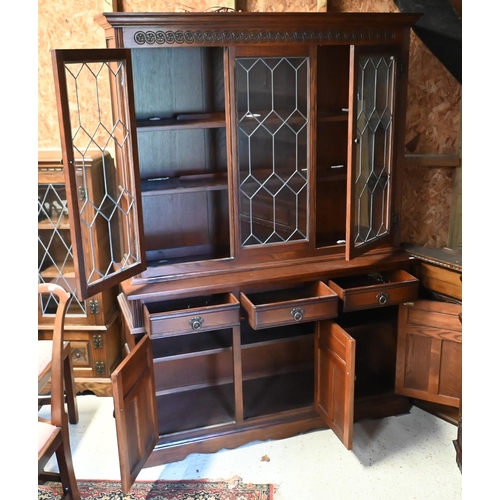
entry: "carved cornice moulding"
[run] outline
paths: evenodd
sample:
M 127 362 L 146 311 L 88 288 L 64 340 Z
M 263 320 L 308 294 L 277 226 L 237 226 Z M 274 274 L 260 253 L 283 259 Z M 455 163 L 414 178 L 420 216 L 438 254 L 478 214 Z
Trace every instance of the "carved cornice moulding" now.
M 329 42 L 372 40 L 389 41 L 396 39 L 396 33 L 392 31 L 371 30 L 367 31 L 325 31 L 321 30 L 291 31 L 256 30 L 226 30 L 222 31 L 214 30 L 194 31 L 190 30 L 164 31 L 141 30 L 134 33 L 133 39 L 136 45 L 140 46 L 197 44 L 231 44 L 246 43 L 250 44 L 280 42 L 294 42 L 301 43 L 314 42 L 318 43 Z

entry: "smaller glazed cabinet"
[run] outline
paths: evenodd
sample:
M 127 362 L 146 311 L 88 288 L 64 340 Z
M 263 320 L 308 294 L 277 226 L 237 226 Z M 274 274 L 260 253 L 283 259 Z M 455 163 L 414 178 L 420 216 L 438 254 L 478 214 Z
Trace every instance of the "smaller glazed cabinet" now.
M 419 281 L 411 273 L 409 255 L 400 248 L 399 228 L 405 109 L 410 26 L 420 17 L 412 14 L 106 13 L 95 19 L 105 32 L 107 49 L 54 50 L 53 59 L 69 210 L 73 217 L 70 230 L 76 249 L 75 284 L 82 301 L 117 285 L 127 356 L 111 374 L 123 491 L 128 491 L 142 467 L 180 460 L 192 453 L 207 453 L 261 439 L 278 439 L 329 426 L 349 449 L 352 445 L 354 420 L 406 413 L 412 405 L 409 397 L 395 390 L 400 304 L 418 300 Z M 86 176 L 90 169 L 77 167 L 90 149 L 111 154 L 112 163 L 102 162 L 100 197 L 80 199 L 77 174 Z
M 71 293 L 71 297 L 65 321 L 65 340 L 70 341 L 72 354 L 72 361 L 77 391 L 91 391 L 98 395 L 111 395 L 110 374 L 122 359 L 121 320 L 115 295 L 111 289 L 84 300 L 77 298 L 75 278 L 75 258 L 70 231 L 70 222 L 61 152 L 60 150 L 39 150 L 38 161 L 38 283 L 56 283 Z M 38 295 L 38 339 L 43 340 L 51 340 L 53 325 L 57 304 L 57 297 L 50 295 Z M 109 155 L 88 155 L 79 166 L 80 172 L 85 162 L 85 167 L 94 172 L 89 178 L 97 181 L 86 186 L 80 182 L 80 196 L 85 197 L 85 190 L 89 191 L 92 198 L 100 188 L 97 183 L 102 169 L 101 161 L 109 161 Z

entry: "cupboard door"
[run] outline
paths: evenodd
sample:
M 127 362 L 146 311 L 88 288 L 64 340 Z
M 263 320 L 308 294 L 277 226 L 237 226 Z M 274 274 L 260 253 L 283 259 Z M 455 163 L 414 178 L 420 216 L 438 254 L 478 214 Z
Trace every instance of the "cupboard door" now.
M 116 424 L 122 489 L 125 494 L 129 491 L 159 439 L 152 347 L 152 342 L 146 334 L 111 375 L 112 386 Z
M 420 300 L 414 303 L 405 304 L 399 306 L 398 343 L 396 370 L 396 393 L 431 402 L 446 405 L 458 408 L 461 396 L 462 376 L 462 330 L 459 315 L 462 309 L 461 305 L 428 300 Z
M 373 248 L 389 241 L 392 229 L 393 195 L 393 175 L 395 151 L 396 92 L 397 56 L 396 49 L 392 47 L 384 47 L 376 48 L 351 46 L 350 72 L 351 82 L 348 133 L 348 149 L 347 220 L 346 259 L 349 260 Z
M 347 449 L 352 449 L 353 439 L 354 404 L 355 360 L 355 353 L 356 341 L 336 323 L 329 321 L 319 321 L 316 327 L 315 350 L 316 354 L 315 365 L 315 407 L 327 424 L 339 438 Z
M 140 192 L 135 127 L 135 117 L 130 50 L 56 50 L 52 52 L 62 148 L 65 181 L 67 192 L 71 239 L 75 247 L 73 254 L 78 298 L 82 300 L 106 289 L 146 269 Z M 91 154 L 103 156 L 99 171 L 92 169 Z
M 249 47 L 238 47 L 231 52 L 232 58 L 234 85 L 233 121 L 235 125 L 234 135 L 237 181 L 235 188 L 238 201 L 238 209 L 236 233 L 236 252 L 269 253 L 269 245 L 280 244 L 297 247 L 305 247 L 309 245 L 310 216 L 308 212 L 310 183 L 309 165 L 310 103 L 310 56 L 308 47 L 283 47 L 268 49 Z

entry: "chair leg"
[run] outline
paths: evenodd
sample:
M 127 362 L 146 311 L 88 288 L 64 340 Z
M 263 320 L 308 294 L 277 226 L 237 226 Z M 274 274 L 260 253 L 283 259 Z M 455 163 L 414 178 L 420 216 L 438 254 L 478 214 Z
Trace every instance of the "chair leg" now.
M 71 355 L 65 357 L 63 365 L 64 365 L 64 383 L 67 401 L 69 422 L 72 424 L 77 424 L 79 419 L 78 410 L 76 396 L 76 389 L 74 381 L 72 366 Z
M 70 433 L 64 433 L 62 444 L 56 449 L 56 454 L 63 491 L 68 493 L 71 500 L 81 500 L 81 497 L 78 488 L 74 471 L 72 457 L 68 438 Z

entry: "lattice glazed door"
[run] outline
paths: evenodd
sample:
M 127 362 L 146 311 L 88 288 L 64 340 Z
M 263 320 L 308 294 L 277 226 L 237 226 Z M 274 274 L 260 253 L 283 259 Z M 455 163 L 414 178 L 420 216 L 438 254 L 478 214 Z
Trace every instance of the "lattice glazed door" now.
M 71 236 L 75 247 L 73 252 L 78 295 L 80 299 L 85 299 L 146 269 L 144 253 L 140 191 L 137 191 L 138 168 L 135 126 L 135 119 L 130 52 L 126 50 L 97 50 L 53 50 L 53 59 L 60 124 L 63 159 L 67 191 Z M 102 154 L 101 168 L 97 171 L 92 169 L 87 159 L 90 154 Z
M 237 156 L 239 211 L 239 249 L 246 249 L 286 243 L 309 242 L 308 200 L 309 196 L 309 160 L 308 131 L 310 123 L 309 114 L 309 59 L 307 51 L 261 57 L 240 51 L 235 59 L 235 72 L 237 123 Z
M 390 239 L 393 221 L 392 217 L 394 154 L 394 134 L 396 115 L 396 98 L 397 55 L 393 48 L 365 49 L 352 47 L 351 57 L 354 91 L 354 101 L 350 107 L 353 111 L 350 116 L 351 149 L 350 150 L 348 194 L 350 201 L 347 208 L 348 213 L 347 242 L 347 259 L 352 258 Z

